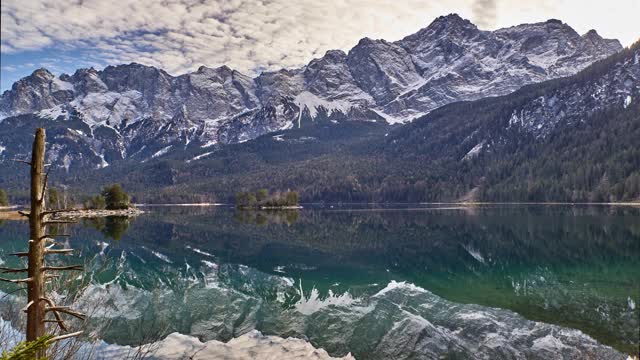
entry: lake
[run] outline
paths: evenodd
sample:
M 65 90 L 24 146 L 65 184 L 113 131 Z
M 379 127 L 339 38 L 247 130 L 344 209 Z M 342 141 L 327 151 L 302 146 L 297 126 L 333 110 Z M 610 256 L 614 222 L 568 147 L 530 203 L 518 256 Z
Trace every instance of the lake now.
M 87 220 L 59 231 L 73 234 L 63 240 L 80 251 L 76 260 L 53 258 L 60 262 L 86 262 L 89 271 L 69 278 L 71 286 L 83 289 L 75 300 L 90 316 L 90 326 L 101 330 L 101 338 L 108 343 L 136 345 L 177 332 L 201 338 L 227 341 L 255 328 L 265 334 L 302 338 L 338 357 L 351 352 L 357 359 L 370 359 L 511 357 L 514 353 L 533 358 L 549 358 L 559 354 L 588 354 L 596 358 L 625 358 L 624 354 L 638 354 L 640 285 L 640 208 L 608 206 L 504 205 L 469 207 L 412 205 L 377 207 L 313 206 L 299 211 L 249 212 L 226 207 L 147 207 L 147 213 L 133 220 L 114 218 Z M 27 222 L 6 221 L 0 224 L 0 265 L 13 266 L 19 263 L 6 254 L 26 249 Z M 0 283 L 0 290 L 7 293 L 16 287 Z

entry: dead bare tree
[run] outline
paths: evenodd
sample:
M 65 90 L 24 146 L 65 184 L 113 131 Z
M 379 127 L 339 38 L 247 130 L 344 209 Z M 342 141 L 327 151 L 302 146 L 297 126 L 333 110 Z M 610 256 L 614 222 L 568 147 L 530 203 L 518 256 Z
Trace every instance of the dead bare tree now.
M 53 218 L 57 213 L 73 211 L 75 209 L 53 210 L 46 210 L 45 201 L 49 172 L 45 172 L 45 132 L 43 128 L 36 129 L 31 162 L 19 161 L 29 164 L 31 169 L 31 207 L 29 212 L 19 212 L 29 218 L 30 238 L 28 252 L 12 254 L 19 257 L 27 257 L 29 265 L 25 268 L 0 268 L 0 273 L 27 273 L 27 278 L 15 279 L 0 278 L 0 280 L 20 284 L 27 284 L 27 305 L 21 310 L 27 313 L 26 339 L 29 343 L 45 335 L 46 323 L 55 323 L 61 332 L 48 341 L 53 342 L 80 335 L 83 331 L 70 332 L 61 314 L 72 316 L 84 321 L 85 315 L 64 306 L 58 306 L 46 295 L 46 284 L 48 280 L 60 276 L 52 273 L 61 271 L 82 270 L 82 265 L 56 266 L 47 265 L 45 256 L 49 254 L 71 254 L 74 249 L 54 249 L 56 244 L 54 237 L 61 236 L 46 232 L 48 226 L 59 224 L 70 223 L 71 221 Z M 43 357 L 45 353 L 40 353 L 37 357 Z M 54 317 L 46 318 L 49 313 Z

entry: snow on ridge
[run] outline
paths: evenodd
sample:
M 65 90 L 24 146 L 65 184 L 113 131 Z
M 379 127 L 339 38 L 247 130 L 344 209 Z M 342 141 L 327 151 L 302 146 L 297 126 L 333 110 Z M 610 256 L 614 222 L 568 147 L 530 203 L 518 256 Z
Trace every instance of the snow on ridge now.
M 423 293 L 428 291 L 415 285 L 411 283 L 408 283 L 404 281 L 398 282 L 392 279 L 387 286 L 372 296 L 373 297 L 379 297 L 384 295 L 387 293 L 396 289 L 405 289 L 414 292 L 421 292 Z
M 156 158 L 165 154 L 169 152 L 173 145 L 169 145 L 161 149 L 155 153 L 153 154 L 151 158 Z
M 199 254 L 211 257 L 216 257 L 212 254 L 207 252 L 200 249 L 191 247 L 192 246 L 187 245 L 186 248 L 195 252 Z
M 111 124 L 121 124 L 125 119 L 130 120 L 140 119 L 144 113 L 137 106 L 142 100 L 142 94 L 134 89 L 120 93 L 116 92 L 92 92 L 83 97 L 77 98 L 69 103 L 84 114 L 89 125 L 92 127 L 106 123 L 107 121 Z
M 624 103 L 623 106 L 625 109 L 631 104 L 632 100 L 632 99 L 631 95 L 626 95 L 628 96 L 624 99 Z
M 46 118 L 54 120 L 60 117 L 60 116 L 64 116 L 65 119 L 68 119 L 68 113 L 61 105 L 57 105 L 57 106 L 50 108 L 42 110 L 36 113 L 37 116 L 41 118 Z
M 300 300 L 295 305 L 295 309 L 302 314 L 306 315 L 310 315 L 328 306 L 348 306 L 354 303 L 356 299 L 352 297 L 350 293 L 346 292 L 340 295 L 336 294 L 329 290 L 327 298 L 321 299 L 318 291 L 314 286 L 312 289 L 310 295 L 306 298 L 303 291 L 301 280 L 300 279 L 298 292 L 300 296 Z
M 471 246 L 469 245 L 463 245 L 464 249 L 475 259 L 479 262 L 485 264 L 485 260 L 480 251 L 475 249 Z
M 196 161 L 203 158 L 208 156 L 214 153 L 214 151 L 210 151 L 212 152 L 208 152 L 198 155 L 187 161 L 187 163 L 189 163 L 193 161 Z
M 210 147 L 218 143 L 218 141 L 216 140 L 212 140 L 210 141 L 209 141 L 202 145 L 201 148 L 205 148 Z
M 479 155 L 485 144 L 485 141 L 483 140 L 472 148 L 463 158 L 462 160 L 469 160 Z
M 169 257 L 161 253 L 150 249 L 144 246 L 140 247 L 150 252 L 155 256 L 160 259 L 167 263 L 171 264 L 173 263 L 169 258 Z
M 5 148 L 7 147 L 0 145 L 0 155 L 7 149 Z
M 400 124 L 404 123 L 408 120 L 407 119 L 395 117 L 387 114 L 382 111 L 375 109 L 371 109 L 371 110 L 384 119 L 387 123 L 392 124 Z
M 297 95 L 294 99 L 295 104 L 300 108 L 300 112 L 302 113 L 305 107 L 308 109 L 312 118 L 316 117 L 319 108 L 322 107 L 326 109 L 329 116 L 335 111 L 346 113 L 354 104 L 344 100 L 338 100 L 328 101 L 321 98 L 308 91 L 303 91 Z
M 153 254 L 160 259 L 168 263 L 172 263 L 172 261 L 165 255 L 155 251 L 151 251 L 152 253 Z
M 69 82 L 61 80 L 62 79 L 57 78 L 53 78 L 52 81 L 52 85 L 53 85 L 58 89 L 56 90 L 67 91 L 75 91 L 75 88 L 73 84 Z
M 104 155 L 105 154 L 101 154 L 97 156 L 101 159 L 101 163 L 98 166 L 99 169 L 104 168 L 109 166 L 110 164 L 105 160 Z

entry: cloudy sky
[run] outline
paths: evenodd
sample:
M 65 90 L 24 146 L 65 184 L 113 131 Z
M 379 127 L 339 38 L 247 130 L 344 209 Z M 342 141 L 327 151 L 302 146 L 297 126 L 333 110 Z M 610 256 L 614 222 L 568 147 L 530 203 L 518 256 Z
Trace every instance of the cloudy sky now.
M 640 0 L 328 0 L 104 0 L 1 0 L 1 49 L 0 84 L 3 91 L 15 81 L 42 66 L 57 74 L 64 72 L 71 73 L 77 68 L 91 66 L 100 69 L 109 64 L 136 62 L 160 67 L 175 75 L 197 69 L 201 64 L 213 67 L 224 64 L 249 74 L 255 74 L 261 71 L 300 66 L 330 49 L 349 50 L 362 37 L 396 40 L 427 26 L 436 16 L 457 13 L 486 30 L 556 18 L 568 23 L 581 34 L 593 28 L 604 37 L 619 39 L 626 47 L 640 37 L 640 23 L 636 17 L 640 12 Z

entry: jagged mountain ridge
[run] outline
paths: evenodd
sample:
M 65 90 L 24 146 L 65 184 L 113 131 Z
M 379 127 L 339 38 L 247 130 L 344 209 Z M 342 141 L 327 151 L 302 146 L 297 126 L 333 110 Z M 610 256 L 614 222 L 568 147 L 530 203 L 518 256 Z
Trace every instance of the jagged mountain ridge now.
M 321 118 L 335 122 L 354 120 L 405 122 L 451 102 L 506 94 L 527 84 L 573 74 L 593 62 L 622 49 L 619 41 L 603 39 L 593 30 L 581 36 L 570 27 L 557 20 L 483 32 L 470 22 L 453 14 L 440 17 L 418 32 L 396 42 L 364 38 L 347 53 L 335 49 L 299 69 L 266 72 L 252 78 L 224 66 L 214 69 L 203 66 L 194 72 L 174 77 L 162 70 L 138 64 L 110 66 L 101 71 L 82 69 L 73 74 L 56 77 L 45 69 L 36 70 L 33 74 L 16 82 L 0 99 L 0 112 L 6 117 L 41 123 L 48 127 L 56 120 L 58 152 L 54 164 L 64 167 L 104 167 L 115 161 L 126 159 L 145 161 L 188 146 L 208 147 L 217 144 L 240 143 L 270 132 L 302 126 L 306 122 Z M 83 149 L 84 156 L 65 151 L 66 143 L 72 142 Z M 7 154 L 22 155 L 22 150 L 3 144 Z M 63 124 L 77 123 L 66 131 Z M 5 125 L 17 122 L 4 119 Z
M 408 124 L 392 127 L 381 123 L 350 121 L 334 124 L 328 121 L 317 121 L 316 125 L 276 132 L 244 143 L 204 149 L 190 148 L 163 155 L 161 159 L 142 163 L 130 161 L 115 164 L 109 168 L 76 175 L 57 172 L 56 178 L 80 191 L 93 194 L 104 184 L 119 182 L 132 193 L 138 202 L 232 202 L 236 192 L 264 188 L 298 190 L 304 202 L 447 202 L 461 199 L 483 201 L 561 201 L 565 202 L 638 201 L 640 195 L 640 41 L 631 47 L 593 64 L 576 75 L 526 86 L 508 95 L 446 105 Z M 9 138 L 9 134 L 0 130 L 0 138 Z M 56 129 L 50 129 L 47 133 L 56 138 Z M 2 174 L 0 181 L 7 183 L 8 175 Z M 32 136 L 29 128 L 21 137 Z

